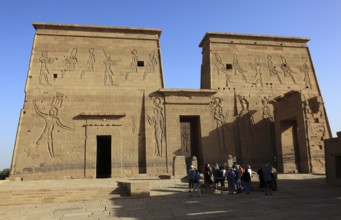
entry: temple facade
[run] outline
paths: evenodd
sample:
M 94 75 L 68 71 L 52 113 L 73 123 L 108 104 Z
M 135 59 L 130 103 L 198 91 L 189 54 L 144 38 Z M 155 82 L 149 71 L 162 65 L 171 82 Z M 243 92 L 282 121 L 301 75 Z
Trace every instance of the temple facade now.
M 190 163 L 193 157 L 200 168 L 205 162 L 226 164 L 227 158 L 233 158 L 240 164 L 249 164 L 255 169 L 265 163 L 272 163 L 280 172 L 325 173 L 324 140 L 331 137 L 330 129 L 316 76 L 307 44 L 310 39 L 304 38 L 207 32 L 199 45 L 202 49 L 201 89 L 176 89 L 164 88 L 164 83 L 160 45 L 161 29 L 132 28 L 34 23 L 35 33 L 25 91 L 25 100 L 20 116 L 11 168 L 11 179 L 109 178 L 114 177 L 133 177 L 141 174 L 151 176 L 164 174 L 173 175 L 179 167 L 174 164 L 180 159 Z

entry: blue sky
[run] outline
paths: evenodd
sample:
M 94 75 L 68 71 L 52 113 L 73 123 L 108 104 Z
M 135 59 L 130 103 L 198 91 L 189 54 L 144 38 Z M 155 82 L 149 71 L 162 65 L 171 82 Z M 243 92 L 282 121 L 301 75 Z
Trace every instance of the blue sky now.
M 0 7 L 0 46 L 1 50 L 0 61 L 1 72 L 0 89 L 0 99 L 3 103 L 0 112 L 0 170 L 10 167 L 20 111 L 23 105 L 25 95 L 24 90 L 29 64 L 32 45 L 35 30 L 32 26 L 32 22 L 40 22 L 70 24 L 83 24 L 105 26 L 138 27 L 145 28 L 158 28 L 162 30 L 161 39 L 161 47 L 165 84 L 165 88 L 199 88 L 200 81 L 201 50 L 198 46 L 206 32 L 227 32 L 247 34 L 259 34 L 285 36 L 305 37 L 312 38 L 308 44 L 324 101 L 334 137 L 337 131 L 341 131 L 341 118 L 338 113 L 341 103 L 338 98 L 341 93 L 341 74 L 338 66 L 341 62 L 341 1 L 335 0 L 312 1 L 308 0 L 287 0 L 283 1 L 269 0 L 175 0 L 170 1 L 154 0 L 84 0 L 80 1 L 62 0 L 55 1 L 49 0 L 1 0 Z

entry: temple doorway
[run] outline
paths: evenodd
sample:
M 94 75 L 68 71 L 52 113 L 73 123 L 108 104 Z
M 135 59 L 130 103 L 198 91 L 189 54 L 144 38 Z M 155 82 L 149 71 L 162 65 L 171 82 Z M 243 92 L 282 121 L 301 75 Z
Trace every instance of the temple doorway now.
M 202 165 L 202 154 L 201 133 L 200 116 L 180 116 L 180 120 L 181 148 L 182 153 L 185 157 L 186 159 L 186 163 L 189 164 L 189 159 L 190 161 L 193 156 L 197 157 L 198 165 Z
M 97 137 L 97 147 L 96 166 L 96 178 L 111 178 L 111 144 L 112 140 L 110 135 L 100 135 L 98 136 Z
M 297 121 L 295 120 L 284 120 L 280 122 L 281 128 L 281 142 L 282 146 L 283 164 L 283 171 L 286 172 L 301 172 L 300 165 L 301 162 L 300 159 L 299 149 L 297 136 Z

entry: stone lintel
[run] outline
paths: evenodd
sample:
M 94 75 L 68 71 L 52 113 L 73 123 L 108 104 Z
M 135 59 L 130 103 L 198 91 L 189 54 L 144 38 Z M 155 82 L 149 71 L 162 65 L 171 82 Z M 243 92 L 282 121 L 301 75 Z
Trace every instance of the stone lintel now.
M 125 117 L 126 115 L 126 113 L 119 112 L 115 113 L 109 112 L 83 112 L 79 114 L 79 116 L 86 117 Z
M 193 96 L 204 97 L 211 96 L 217 93 L 218 92 L 217 90 L 205 89 L 159 89 L 159 92 L 164 94 L 166 96 Z
M 285 93 L 281 95 L 274 98 L 273 100 L 276 102 L 278 102 L 282 100 L 283 98 L 288 97 L 295 94 L 302 94 L 298 91 L 292 90 L 290 91 Z

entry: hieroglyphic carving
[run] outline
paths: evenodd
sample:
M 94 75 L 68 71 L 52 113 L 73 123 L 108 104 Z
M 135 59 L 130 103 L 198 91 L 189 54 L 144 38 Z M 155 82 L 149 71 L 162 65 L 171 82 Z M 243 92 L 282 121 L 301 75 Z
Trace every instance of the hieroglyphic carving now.
M 261 68 L 260 58 L 259 55 L 256 59 L 255 57 L 255 61 L 254 63 L 250 63 L 250 66 L 252 70 L 255 70 L 254 80 L 254 84 L 255 84 L 257 88 L 259 84 L 262 88 L 263 86 L 263 80 Z
M 295 73 L 288 65 L 285 58 L 282 55 L 280 56 L 282 61 L 281 68 L 284 74 L 284 77 L 290 77 L 295 84 L 297 84 L 293 75 L 293 73 Z
M 52 107 L 59 108 L 63 105 L 62 104 L 64 98 L 64 94 L 60 93 L 61 92 L 56 92 L 56 95 L 53 99 L 51 105 Z
M 240 74 L 241 74 L 243 79 L 244 79 L 245 82 L 249 82 L 248 81 L 245 74 L 246 72 L 248 72 L 241 68 L 241 67 L 239 63 L 238 56 L 235 52 L 233 55 L 233 67 L 235 71 L 235 75 Z
M 281 84 L 282 84 L 282 81 L 279 75 L 279 73 L 276 69 L 276 65 L 275 67 L 272 61 L 272 56 L 270 55 L 267 56 L 268 60 L 268 64 L 267 64 L 270 74 L 270 76 L 275 77 L 276 77 Z
M 153 115 L 151 118 L 148 114 L 147 117 L 149 124 L 154 126 L 154 133 L 156 145 L 155 143 L 155 149 L 154 154 L 157 156 L 162 157 L 162 145 L 164 133 L 165 126 L 164 121 L 164 115 L 163 110 L 162 103 L 160 98 L 155 98 L 153 101 L 154 106 L 153 109 Z
M 221 57 L 216 53 L 214 53 L 216 60 L 216 61 L 215 65 L 218 71 L 218 73 L 219 75 L 221 71 L 222 72 L 225 73 L 226 81 L 226 86 L 229 86 L 229 83 L 233 82 L 231 80 L 230 75 L 226 67 L 223 63 Z
M 65 57 L 64 61 L 63 62 L 63 69 L 61 70 L 62 74 L 62 79 L 64 76 L 65 72 L 72 71 L 76 70 L 75 69 L 75 66 L 78 61 L 77 56 L 76 58 L 77 54 L 77 49 L 75 48 L 73 49 L 72 49 L 69 55 Z
M 216 132 L 218 139 L 219 149 L 221 153 L 226 153 L 227 151 L 225 143 L 225 126 L 226 120 L 228 116 L 228 112 L 227 111 L 224 115 L 223 110 L 223 109 L 221 105 L 222 100 L 218 97 L 213 97 L 211 103 L 213 110 L 213 116 L 216 122 Z
M 60 93 L 57 93 L 52 102 L 49 110 L 48 113 L 45 113 L 40 110 L 37 105 L 35 99 L 33 103 L 35 112 L 41 117 L 44 119 L 44 127 L 42 132 L 40 136 L 36 142 L 36 146 L 26 149 L 26 153 L 29 155 L 31 151 L 35 149 L 45 141 L 47 142 L 47 147 L 49 154 L 51 158 L 54 157 L 53 135 L 53 131 L 55 126 L 58 125 L 60 128 L 70 130 L 73 128 L 63 124 L 60 120 L 58 116 L 58 106 L 60 107 L 61 106 L 64 95 Z
M 107 85 L 107 81 L 109 80 L 109 82 L 108 86 L 114 86 L 119 84 L 117 83 L 114 84 L 114 82 L 113 78 L 115 75 L 111 68 L 113 66 L 117 65 L 117 62 L 121 61 L 119 60 L 113 60 L 111 59 L 111 55 L 106 53 L 107 52 L 103 49 L 104 54 L 105 56 L 105 60 L 104 58 L 103 62 L 105 66 L 104 81 L 104 85 Z
M 48 76 L 50 73 L 48 69 L 47 64 L 52 64 L 54 61 L 54 59 L 49 57 L 47 51 L 45 51 L 41 53 L 41 58 L 40 56 L 39 60 L 41 64 L 39 79 L 39 83 L 43 85 L 47 84 L 48 85 L 52 85 L 49 83 Z
M 148 56 L 148 61 L 146 67 L 146 71 L 144 72 L 143 79 L 145 79 L 148 72 L 149 73 L 154 73 L 155 71 L 155 67 L 157 64 L 157 59 L 155 57 L 155 53 L 153 50 Z
M 94 70 L 94 64 L 96 60 L 96 57 L 94 53 L 95 52 L 93 48 L 91 48 L 90 47 L 89 52 L 87 63 L 85 68 L 81 71 L 80 78 L 82 79 L 86 71 L 87 72 L 93 72 Z
M 125 80 L 127 80 L 129 75 L 129 73 L 137 73 L 137 68 L 138 56 L 137 52 L 138 53 L 136 49 L 134 49 L 131 51 L 132 57 L 132 59 L 129 66 L 129 70 L 130 71 L 126 72 L 125 76 Z

